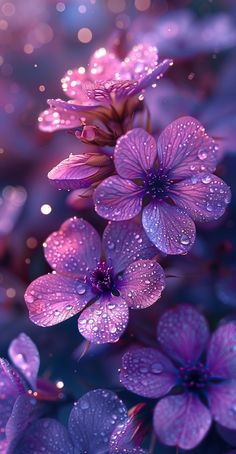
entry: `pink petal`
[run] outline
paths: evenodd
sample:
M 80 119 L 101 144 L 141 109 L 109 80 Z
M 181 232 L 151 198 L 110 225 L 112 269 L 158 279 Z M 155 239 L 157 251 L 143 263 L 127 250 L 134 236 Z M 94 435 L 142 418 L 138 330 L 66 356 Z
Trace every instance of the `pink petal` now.
M 12 341 L 9 347 L 8 353 L 10 358 L 13 363 L 23 375 L 35 390 L 36 387 L 36 381 L 38 373 L 40 363 L 40 359 L 38 350 L 36 346 L 32 340 L 26 334 L 22 333 Z
M 29 312 L 30 319 L 36 324 L 42 326 L 51 326 L 62 322 L 75 315 L 83 309 L 93 296 L 90 287 L 76 279 L 72 279 L 68 277 L 57 274 L 48 274 L 38 278 L 30 284 L 25 293 L 25 299 Z
M 198 360 L 207 344 L 209 333 L 208 327 L 205 319 L 199 312 L 189 305 L 178 305 L 176 308 L 166 311 L 159 321 L 157 329 L 157 338 L 162 347 L 163 351 L 169 355 L 170 357 L 179 362 L 184 364 L 188 363 L 193 364 Z
M 103 242 L 106 255 L 106 261 L 113 269 L 115 275 L 126 268 L 132 263 L 139 259 L 153 258 L 157 254 L 157 250 L 148 238 L 142 226 L 131 220 L 132 221 L 113 222 L 109 222 L 103 233 Z
M 230 202 L 231 194 L 229 187 L 219 178 L 213 174 L 205 173 L 201 173 L 193 176 L 191 178 L 181 181 L 172 185 L 171 190 L 171 198 L 173 199 L 177 206 L 181 208 L 189 214 L 194 220 L 204 222 L 217 219 L 224 214 L 227 204 Z
M 69 219 L 62 224 L 59 230 L 53 233 L 49 236 L 44 244 L 44 252 L 47 260 L 54 270 L 66 274 L 71 277 L 80 275 L 83 278 L 91 269 L 95 269 L 101 257 L 101 240 L 96 230 L 86 221 L 80 218 L 73 217 Z
M 143 226 L 149 238 L 155 245 L 158 249 L 167 254 L 184 254 L 190 250 L 195 240 L 195 224 L 189 216 L 177 207 L 168 204 L 164 202 L 151 202 L 144 208 L 142 218 Z
M 143 178 L 146 171 L 150 170 L 153 166 L 157 155 L 156 142 L 154 138 L 144 130 L 140 128 L 135 128 L 118 139 L 115 150 L 114 155 L 115 166 L 118 173 L 121 177 L 130 179 Z
M 150 70 L 154 69 L 156 67 L 158 59 L 157 48 L 148 44 L 149 43 L 142 43 L 144 44 L 139 44 L 133 47 L 124 60 L 121 64 L 119 74 L 121 79 L 130 79 L 137 80 L 142 78 L 146 75 L 149 74 Z
M 117 288 L 119 291 L 121 296 L 126 302 L 130 308 L 137 309 L 142 309 L 148 307 L 156 302 L 161 296 L 161 294 L 165 286 L 165 275 L 163 269 L 157 262 L 149 260 L 139 260 L 129 265 L 123 275 L 118 278 Z
M 212 384 L 208 386 L 208 400 L 211 412 L 214 419 L 221 425 L 230 429 L 236 430 L 236 380 L 231 380 L 216 384 Z
M 226 378 L 224 379 L 234 378 L 236 379 L 236 322 L 229 322 L 219 327 L 212 336 L 210 340 L 207 357 L 207 363 L 212 376 L 219 378 Z
M 169 176 L 175 179 L 186 178 L 201 171 L 214 171 L 216 166 L 218 147 L 213 139 L 207 135 L 202 125 L 195 119 L 191 117 L 182 117 L 169 124 L 161 134 L 158 140 L 158 151 L 161 169 L 169 170 Z
M 115 56 L 112 52 L 108 52 L 105 48 L 101 48 L 96 50 L 92 56 L 90 60 L 89 67 L 89 75 L 92 80 L 107 80 L 114 79 L 115 75 L 120 69 L 120 62 Z
M 89 80 L 88 75 L 84 67 L 79 67 L 79 68 L 71 70 L 71 69 L 66 72 L 65 76 L 61 79 L 62 84 L 62 88 L 63 90 L 67 95 L 69 97 L 76 100 L 79 104 L 85 104 L 86 106 L 87 101 L 89 101 L 85 91 L 83 89 L 83 85 L 87 83 Z
M 63 129 L 75 128 L 82 125 L 81 118 L 80 120 L 81 115 L 70 110 L 67 110 L 61 107 L 59 108 L 55 107 L 51 107 L 41 113 L 38 118 L 39 125 L 39 129 L 45 132 L 52 132 Z
M 118 341 L 127 326 L 129 315 L 128 306 L 122 298 L 108 295 L 99 297 L 99 300 L 83 311 L 78 320 L 78 327 L 80 332 L 85 338 L 94 343 L 101 343 L 114 342 Z
M 117 176 L 112 176 L 103 181 L 95 190 L 94 194 L 95 208 L 99 215 L 107 219 L 116 221 L 132 219 L 141 211 L 142 205 L 142 189 L 132 182 L 128 180 L 125 180 Z
M 122 359 L 122 365 L 120 375 L 120 381 L 128 390 L 142 396 L 152 398 L 158 398 L 168 393 L 176 384 L 176 370 L 168 358 L 157 350 L 150 348 L 140 348 L 133 348 L 124 355 Z
M 209 429 L 211 424 L 211 416 L 209 411 L 194 394 L 189 393 L 181 395 L 165 397 L 157 404 L 154 413 L 154 427 L 158 438 L 166 445 L 179 447 L 182 449 L 190 450 L 197 446 L 205 436 Z

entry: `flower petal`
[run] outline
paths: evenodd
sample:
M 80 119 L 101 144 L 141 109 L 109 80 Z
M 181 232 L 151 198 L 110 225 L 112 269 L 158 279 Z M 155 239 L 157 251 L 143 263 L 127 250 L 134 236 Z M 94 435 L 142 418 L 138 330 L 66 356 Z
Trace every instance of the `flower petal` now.
M 126 134 L 120 137 L 117 142 L 114 153 L 114 161 L 117 172 L 121 177 L 129 179 L 141 178 L 146 174 L 144 173 L 153 167 L 157 154 L 156 140 L 142 128 L 136 128 L 131 130 Z
M 219 378 L 226 378 L 224 379 L 232 378 L 236 379 L 236 322 L 229 322 L 219 327 L 212 336 L 210 340 L 207 357 L 207 363 L 212 376 Z
M 212 384 L 208 386 L 208 400 L 211 412 L 214 419 L 221 425 L 230 429 L 236 430 L 236 380 L 231 380 L 216 384 Z
M 62 322 L 75 315 L 83 309 L 93 296 L 90 287 L 76 279 L 72 279 L 58 274 L 49 274 L 40 277 L 31 283 L 27 289 L 25 295 L 25 299 L 29 312 L 29 316 L 33 323 L 42 326 L 51 326 Z
M 67 274 L 72 277 L 71 275 L 84 277 L 88 272 L 88 270 L 95 269 L 101 257 L 101 241 L 97 232 L 89 223 L 82 219 L 74 217 L 66 221 L 61 225 L 60 229 L 49 236 L 44 244 L 45 249 L 44 252 L 47 260 L 54 270 Z
M 176 384 L 176 370 L 168 358 L 158 351 L 152 348 L 132 348 L 123 356 L 120 377 L 121 383 L 130 391 L 142 396 L 152 398 L 158 398 L 169 392 Z
M 128 306 L 122 298 L 109 295 L 105 296 L 101 296 L 99 300 L 83 311 L 78 320 L 78 327 L 80 332 L 85 338 L 94 343 L 101 343 L 114 342 L 118 341 L 127 326 L 129 315 Z
M 89 75 L 92 80 L 109 80 L 114 78 L 115 74 L 119 71 L 121 62 L 114 56 L 116 55 L 111 52 L 108 52 L 105 48 L 101 48 L 96 50 L 92 56 L 89 63 Z
M 227 205 L 230 201 L 231 197 L 231 193 L 229 187 L 219 178 L 213 174 L 205 173 L 201 173 L 172 185 L 170 194 L 176 205 L 185 211 L 196 221 L 204 222 L 217 219 L 223 215 Z
M 95 209 L 99 215 L 107 219 L 116 221 L 123 220 L 127 220 L 133 218 L 141 211 L 142 205 L 142 189 L 131 181 L 123 179 L 117 176 L 112 176 L 103 181 L 94 191 Z
M 191 117 L 181 117 L 167 126 L 161 134 L 158 140 L 158 151 L 161 169 L 169 170 L 169 176 L 176 179 L 180 179 L 186 178 L 199 171 L 214 171 L 216 166 L 217 160 L 218 145 L 216 145 L 215 141 L 207 135 L 202 125 L 195 119 Z
M 195 224 L 189 216 L 177 207 L 168 204 L 164 202 L 160 203 L 151 202 L 144 208 L 142 218 L 143 226 L 149 238 L 155 245 L 158 249 L 167 254 L 184 254 L 190 250 L 195 240 Z
M 82 453 L 87 452 L 91 453 L 104 452 L 108 452 L 108 446 L 110 437 L 116 424 L 122 424 L 128 417 L 127 411 L 123 403 L 113 392 L 107 390 L 97 389 L 87 393 L 78 400 L 71 412 L 68 425 L 70 435 L 73 441 L 75 450 Z
M 142 309 L 148 307 L 156 302 L 161 296 L 161 294 L 165 286 L 165 275 L 163 269 L 157 262 L 149 260 L 139 260 L 129 265 L 123 275 L 118 278 L 117 287 L 121 296 L 126 302 L 130 308 L 137 309 Z
M 131 80 L 142 79 L 145 75 L 149 74 L 150 70 L 154 69 L 156 66 L 158 61 L 158 57 L 157 48 L 147 43 L 143 43 L 134 46 L 121 64 L 119 74 L 120 78 L 125 79 L 133 79 Z
M 14 448 L 16 445 L 18 437 L 23 433 L 26 428 L 37 416 L 37 412 L 35 412 L 36 404 L 37 406 L 37 401 L 33 398 L 32 398 L 27 394 L 22 394 L 17 397 L 12 410 L 11 415 L 7 422 L 6 429 L 6 437 L 10 446 L 8 453 L 9 454 L 13 451 L 14 454 Z
M 53 132 L 58 130 L 74 128 L 81 126 L 82 122 L 80 118 L 81 114 L 74 112 L 70 110 L 64 109 L 64 107 L 51 107 L 40 113 L 38 119 L 39 125 L 39 129 L 45 132 Z
M 166 445 L 179 447 L 182 449 L 190 450 L 197 446 L 205 436 L 211 425 L 211 416 L 209 411 L 194 394 L 186 393 L 187 394 L 166 397 L 160 400 L 156 406 L 154 412 L 154 427 L 158 438 Z
M 91 103 L 86 94 L 86 91 L 82 88 L 88 81 L 89 83 L 89 78 L 87 73 L 84 67 L 80 67 L 75 69 L 69 69 L 61 80 L 62 84 L 62 88 L 69 98 L 76 99 L 77 104 L 85 105 Z
M 128 418 L 124 423 L 117 425 L 112 433 L 109 444 L 109 453 L 112 454 L 114 453 L 119 454 L 148 454 L 147 452 L 138 447 L 136 442 L 134 438 L 138 428 L 139 423 L 134 420 L 134 418 Z
M 94 177 L 99 170 L 99 167 L 95 167 L 91 165 L 86 165 L 83 158 L 83 155 L 73 155 L 71 154 L 68 158 L 62 161 L 48 173 L 48 178 L 54 183 L 57 188 L 62 189 L 71 190 L 81 188 L 85 188 L 90 186 L 94 180 Z
M 40 359 L 38 350 L 36 346 L 32 340 L 26 334 L 22 333 L 17 337 L 13 340 L 10 345 L 8 351 L 9 356 L 13 363 L 23 375 L 35 390 L 36 387 L 36 381 L 38 373 L 40 363 Z
M 152 258 L 156 255 L 158 251 L 148 238 L 144 230 L 140 224 L 132 221 L 113 222 L 109 222 L 103 233 L 103 242 L 106 253 L 106 262 L 113 268 L 114 274 L 116 274 L 123 270 L 138 259 L 143 259 Z
M 157 338 L 164 352 L 168 354 L 173 359 L 183 364 L 189 363 L 194 364 L 199 358 L 207 344 L 209 336 L 209 330 L 205 319 L 199 312 L 189 305 L 178 305 L 178 306 L 165 312 L 162 316 L 158 324 L 157 331 Z

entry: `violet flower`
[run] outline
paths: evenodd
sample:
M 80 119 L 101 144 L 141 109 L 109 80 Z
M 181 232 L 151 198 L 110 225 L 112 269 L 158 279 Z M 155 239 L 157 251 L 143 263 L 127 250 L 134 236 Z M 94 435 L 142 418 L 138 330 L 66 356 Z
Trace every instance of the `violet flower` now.
M 195 240 L 195 226 L 194 221 L 205 222 L 217 219 L 224 214 L 226 206 L 230 201 L 230 189 L 221 179 L 213 174 L 217 164 L 218 146 L 214 140 L 207 135 L 202 125 L 192 117 L 183 117 L 176 120 L 164 129 L 156 143 L 155 139 L 144 130 L 138 128 L 130 131 L 118 140 L 114 153 L 114 162 L 118 176 L 112 176 L 104 180 L 96 189 L 94 194 L 95 208 L 98 214 L 107 219 L 115 221 L 120 221 L 133 218 L 142 212 L 142 224 L 150 240 L 163 252 L 169 254 L 184 254 L 191 248 Z
M 236 358 L 235 354 L 236 338 L 236 322 L 230 322 L 220 326 L 209 340 L 209 332 L 205 318 L 189 305 L 180 305 L 175 308 L 166 311 L 160 320 L 157 329 L 157 337 L 161 351 L 150 348 L 133 347 L 124 355 L 120 378 L 124 386 L 131 391 L 143 396 L 151 398 L 162 398 L 155 407 L 153 424 L 158 438 L 165 444 L 172 446 L 177 446 L 183 449 L 191 449 L 198 445 L 205 436 L 210 427 L 213 420 L 225 427 L 236 430 Z M 202 361 L 202 354 L 207 346 L 206 361 Z
M 87 222 L 82 219 L 72 218 L 63 223 L 59 231 L 52 233 L 44 244 L 45 257 L 53 269 L 52 273 L 40 277 L 31 283 L 25 294 L 25 300 L 29 310 L 30 319 L 35 323 L 41 326 L 51 326 L 59 323 L 82 311 L 88 303 L 93 303 L 83 311 L 78 320 L 78 327 L 81 334 L 87 339 L 95 343 L 115 342 L 119 339 L 127 326 L 129 315 L 129 308 L 140 309 L 150 306 L 160 297 L 165 284 L 165 278 L 163 270 L 155 260 L 151 260 L 157 253 L 156 249 L 148 239 L 142 228 L 133 222 L 109 223 L 103 234 L 103 255 L 100 237 L 95 229 Z
M 35 421 L 30 425 L 18 439 L 18 442 L 13 443 L 7 454 L 31 454 L 40 452 L 44 452 L 48 454 L 71 454 L 75 453 L 86 454 L 143 454 L 147 453 L 134 443 L 134 441 L 128 438 L 125 428 L 129 422 L 127 411 L 122 401 L 112 392 L 108 390 L 97 389 L 87 393 L 76 402 L 69 416 L 68 424 L 68 428 L 64 427 L 59 421 L 51 418 L 43 418 Z

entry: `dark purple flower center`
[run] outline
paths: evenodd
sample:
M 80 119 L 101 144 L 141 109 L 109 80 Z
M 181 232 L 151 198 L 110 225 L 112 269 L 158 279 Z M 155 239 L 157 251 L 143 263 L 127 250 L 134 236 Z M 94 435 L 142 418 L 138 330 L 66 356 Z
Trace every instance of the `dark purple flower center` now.
M 93 291 L 96 293 L 105 293 L 110 292 L 114 294 L 115 295 L 117 295 L 117 292 L 114 280 L 112 267 L 108 267 L 105 261 L 101 262 L 100 262 L 96 269 L 93 271 L 89 279 L 89 282 L 92 287 Z
M 208 384 L 210 379 L 210 375 L 208 369 L 201 363 L 200 363 L 195 366 L 188 366 L 180 368 L 180 372 L 181 384 L 186 388 L 191 391 L 199 391 L 204 388 L 206 388 L 207 384 Z
M 167 197 L 168 197 L 168 191 L 171 184 L 171 181 L 169 180 L 167 175 L 159 173 L 157 170 L 155 173 L 155 170 L 151 170 L 146 174 L 144 182 L 145 194 L 145 195 L 150 197 L 152 199 L 157 199 L 161 200 Z

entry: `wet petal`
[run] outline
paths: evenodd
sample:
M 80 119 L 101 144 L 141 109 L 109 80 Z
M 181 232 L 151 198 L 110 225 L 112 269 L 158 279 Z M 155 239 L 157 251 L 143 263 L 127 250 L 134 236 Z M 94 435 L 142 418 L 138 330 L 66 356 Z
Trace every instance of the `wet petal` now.
M 108 452 L 109 439 L 116 425 L 124 422 L 127 418 L 127 411 L 123 403 L 112 391 L 98 389 L 89 392 L 80 398 L 72 410 L 69 419 L 68 427 L 74 446 L 79 453 L 86 452 L 89 454 L 94 454 L 97 452 Z
M 73 99 L 76 99 L 77 103 L 81 105 L 86 105 L 87 103 L 91 103 L 86 94 L 86 92 L 83 88 L 84 85 L 89 82 L 88 74 L 84 67 L 80 67 L 75 69 L 69 69 L 61 80 L 62 86 L 63 91 L 67 94 L 67 96 Z
M 208 400 L 211 412 L 214 419 L 221 425 L 230 429 L 236 430 L 236 380 L 231 380 L 216 384 L 212 384 L 208 386 Z
M 136 433 L 139 423 L 135 421 L 131 417 L 124 422 L 124 423 L 117 425 L 112 433 L 109 444 L 109 453 L 112 454 L 114 453 L 119 454 L 147 454 L 147 451 L 142 450 L 135 442 L 134 437 Z
M 157 436 L 161 442 L 169 446 L 174 446 L 188 450 L 192 449 L 200 443 L 205 436 L 211 425 L 211 416 L 209 411 L 194 394 L 189 393 L 181 395 L 165 397 L 156 405 L 154 413 L 154 426 Z
M 144 91 L 144 90 L 152 85 L 157 83 L 157 79 L 158 80 L 163 77 L 164 73 L 169 69 L 169 67 L 173 65 L 173 61 L 170 59 L 166 59 L 161 62 L 150 72 L 141 79 L 138 84 L 134 87 L 133 94 L 137 94 Z
M 218 145 L 216 145 L 215 141 L 207 135 L 202 125 L 195 119 L 191 117 L 182 117 L 169 124 L 161 134 L 158 140 L 158 151 L 161 168 L 169 171 L 169 176 L 178 179 L 186 178 L 200 171 L 214 171 L 216 166 L 217 161 Z
M 92 56 L 90 60 L 89 67 L 89 74 L 91 79 L 96 80 L 106 80 L 113 79 L 115 75 L 119 70 L 121 62 L 118 60 L 112 52 L 108 52 L 105 48 L 101 48 L 96 50 Z
M 183 364 L 189 363 L 194 364 L 199 358 L 206 346 L 209 336 L 209 330 L 205 319 L 199 312 L 189 305 L 180 305 L 175 308 L 167 311 L 163 314 L 158 324 L 157 331 L 157 338 L 162 347 L 163 351 L 169 355 L 172 358 Z
M 95 208 L 99 215 L 107 219 L 116 221 L 127 220 L 133 218 L 141 211 L 142 205 L 142 189 L 132 182 L 128 180 L 125 180 L 117 176 L 112 176 L 103 181 L 95 190 L 94 194 Z
M 101 241 L 97 232 L 89 223 L 82 219 L 74 217 L 66 221 L 61 225 L 60 229 L 49 236 L 44 244 L 44 251 L 46 259 L 53 269 L 59 272 L 65 273 L 71 276 L 79 275 L 83 277 L 87 273 L 89 269 L 95 269 L 101 257 Z
M 157 64 L 158 58 L 157 48 L 147 43 L 142 43 L 144 44 L 139 44 L 133 47 L 124 60 L 121 64 L 120 70 L 119 72 L 120 78 L 124 79 L 140 79 L 147 75 L 151 70 L 155 68 Z
M 42 326 L 51 326 L 62 322 L 75 315 L 83 309 L 93 296 L 92 292 L 89 286 L 76 279 L 72 279 L 58 274 L 49 274 L 40 277 L 31 283 L 27 289 L 25 295 L 25 299 L 29 312 L 29 316 L 33 323 Z
M 36 412 L 35 412 L 37 404 L 37 400 L 30 398 L 28 394 L 20 394 L 17 398 L 14 404 L 11 414 L 10 418 L 8 420 L 6 427 L 6 435 L 8 442 L 10 445 L 9 450 L 9 454 L 11 453 L 14 447 L 16 442 L 16 438 L 20 436 L 24 431 L 31 421 L 36 418 Z
M 62 189 L 71 190 L 81 188 L 85 188 L 90 186 L 94 180 L 93 176 L 95 176 L 99 169 L 100 168 L 88 165 L 84 162 L 83 155 L 70 155 L 68 158 L 62 161 L 48 173 L 48 178 L 55 184 L 57 188 Z
M 190 250 L 195 240 L 195 224 L 189 216 L 177 207 L 168 204 L 164 202 L 158 203 L 151 202 L 144 208 L 142 218 L 143 226 L 149 238 L 155 245 L 158 249 L 167 254 L 184 254 Z
M 212 336 L 210 340 L 207 357 L 207 364 L 212 376 L 220 378 L 236 378 L 236 322 L 231 322 L 223 325 L 218 328 Z
M 94 343 L 101 343 L 114 342 L 118 341 L 127 326 L 129 315 L 128 307 L 124 300 L 120 297 L 117 297 L 108 295 L 106 296 L 101 296 L 99 300 L 83 311 L 78 320 L 78 327 L 80 332 L 85 338 Z
M 120 376 L 121 383 L 130 391 L 142 396 L 152 398 L 157 398 L 162 396 L 169 392 L 176 384 L 176 370 L 168 358 L 157 350 L 150 348 L 132 348 L 122 357 L 122 366 Z
M 121 177 L 130 179 L 141 178 L 146 174 L 144 173 L 153 167 L 157 154 L 156 142 L 154 138 L 144 130 L 140 128 L 135 128 L 118 139 L 114 154 L 115 165 L 117 172 Z
M 231 197 L 231 193 L 229 187 L 219 178 L 213 174 L 205 173 L 201 173 L 190 178 L 177 183 L 173 184 L 171 188 L 171 197 L 179 208 L 180 207 L 185 211 L 196 221 L 205 222 L 217 219 L 223 215 L 227 205 L 230 201 Z
M 113 267 L 114 274 L 116 274 L 128 267 L 132 263 L 139 259 L 153 258 L 157 254 L 157 250 L 148 238 L 144 230 L 140 224 L 132 221 L 113 222 L 109 222 L 103 233 L 103 242 L 106 253 L 106 262 Z
M 119 291 L 121 296 L 126 302 L 130 308 L 136 309 L 140 309 L 148 307 L 156 302 L 161 296 L 161 294 L 165 286 L 165 275 L 163 269 L 157 262 L 149 260 L 138 260 L 130 265 L 125 271 L 123 275 L 118 278 L 117 284 L 117 288 Z
M 62 107 L 51 107 L 46 110 L 40 113 L 38 119 L 39 125 L 39 129 L 45 132 L 52 132 L 63 129 L 75 128 L 82 125 L 81 118 L 80 120 L 81 115 L 70 110 L 67 110 Z
M 38 350 L 36 346 L 32 340 L 26 334 L 22 333 L 12 341 L 9 347 L 8 353 L 10 358 L 13 363 L 23 375 L 35 390 L 36 385 L 36 381 L 38 373 L 40 363 L 40 359 Z

